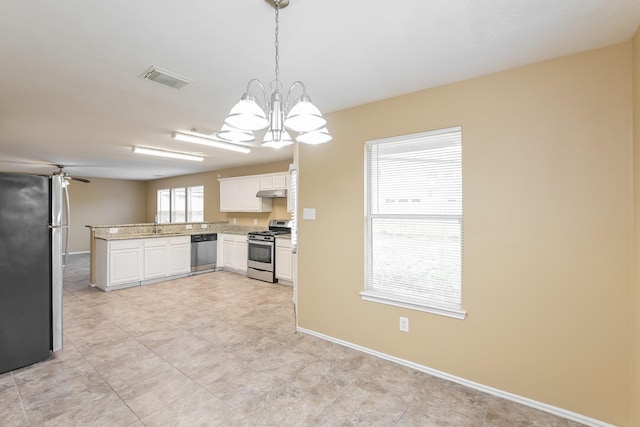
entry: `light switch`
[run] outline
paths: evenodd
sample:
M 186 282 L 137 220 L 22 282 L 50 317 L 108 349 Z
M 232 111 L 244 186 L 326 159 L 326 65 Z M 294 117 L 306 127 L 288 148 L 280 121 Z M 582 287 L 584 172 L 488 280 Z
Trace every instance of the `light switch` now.
M 316 218 L 316 209 L 314 208 L 303 208 L 303 219 L 308 220 L 315 220 Z

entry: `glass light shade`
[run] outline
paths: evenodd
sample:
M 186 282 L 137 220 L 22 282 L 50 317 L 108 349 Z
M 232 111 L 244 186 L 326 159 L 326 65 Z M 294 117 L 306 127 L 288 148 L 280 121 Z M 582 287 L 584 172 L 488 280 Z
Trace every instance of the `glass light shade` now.
M 221 129 L 216 136 L 227 141 L 232 142 L 250 142 L 255 140 L 254 134 L 250 131 L 246 131 L 234 128 L 226 124 L 224 124 Z
M 322 128 L 314 131 L 302 133 L 297 136 L 296 139 L 298 142 L 313 145 L 321 144 L 326 143 L 332 140 L 332 137 L 329 133 L 327 127 Z
M 294 142 L 293 141 L 290 136 L 286 131 L 282 131 L 280 141 L 274 141 L 273 135 L 273 131 L 268 131 L 265 135 L 262 146 L 269 147 L 277 149 L 290 145 Z
M 269 124 L 264 111 L 256 102 L 254 97 L 250 93 L 245 93 L 239 102 L 234 106 L 225 120 L 225 124 L 237 129 L 251 131 L 266 129 Z
M 309 132 L 322 127 L 326 124 L 326 121 L 317 107 L 312 103 L 308 97 L 301 97 L 299 101 L 291 108 L 284 122 L 284 126 L 288 129 L 298 132 Z

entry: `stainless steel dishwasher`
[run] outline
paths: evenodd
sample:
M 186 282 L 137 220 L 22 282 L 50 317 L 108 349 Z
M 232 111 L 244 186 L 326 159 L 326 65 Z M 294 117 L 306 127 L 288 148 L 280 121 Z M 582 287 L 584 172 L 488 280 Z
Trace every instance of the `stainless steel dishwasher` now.
M 208 234 L 191 235 L 191 272 L 197 272 L 207 270 L 215 269 L 217 261 L 217 234 L 213 233 Z

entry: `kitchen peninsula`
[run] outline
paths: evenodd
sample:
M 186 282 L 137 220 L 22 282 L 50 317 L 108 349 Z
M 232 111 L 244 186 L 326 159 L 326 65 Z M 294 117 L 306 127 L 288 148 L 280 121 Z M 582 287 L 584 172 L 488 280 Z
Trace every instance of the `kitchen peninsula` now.
M 86 225 L 90 230 L 90 286 L 96 286 L 103 290 L 114 290 L 149 283 L 183 277 L 190 274 L 191 235 L 213 233 L 242 236 L 252 231 L 264 230 L 265 227 L 232 225 L 227 222 L 199 222 L 195 223 L 155 223 L 104 225 Z M 118 274 L 115 270 L 118 261 L 122 261 L 128 270 L 125 274 Z M 156 268 L 152 265 L 154 252 L 161 255 L 159 263 L 155 262 Z M 145 260 L 149 265 L 145 267 Z M 119 278 L 114 280 L 115 275 Z

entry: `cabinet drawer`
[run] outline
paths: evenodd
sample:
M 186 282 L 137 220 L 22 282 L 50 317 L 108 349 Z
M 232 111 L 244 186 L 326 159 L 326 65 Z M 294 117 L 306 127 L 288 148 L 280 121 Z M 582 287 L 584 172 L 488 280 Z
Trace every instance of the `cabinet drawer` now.
M 277 248 L 290 249 L 292 248 L 291 241 L 290 239 L 282 238 L 276 238 L 276 246 Z
M 109 242 L 109 250 L 117 250 L 132 249 L 136 249 L 141 248 L 143 244 L 143 240 L 139 239 L 133 239 L 129 240 L 121 240 L 117 241 Z
M 173 237 L 169 238 L 169 244 L 171 245 L 186 244 L 190 244 L 191 242 L 191 237 L 189 236 L 176 236 L 178 237 Z
M 162 247 L 167 245 L 168 243 L 168 239 L 164 238 L 148 238 L 150 239 L 145 239 L 144 244 L 145 248 L 154 247 Z

